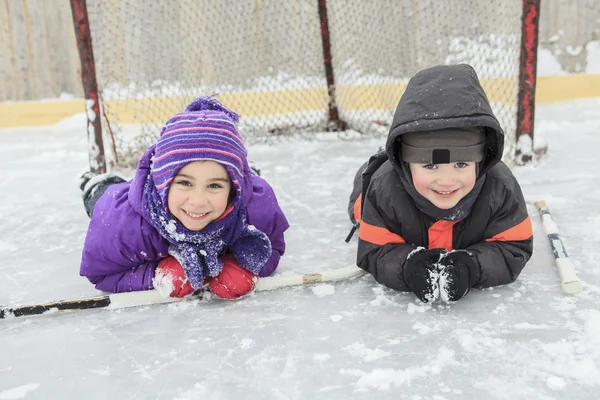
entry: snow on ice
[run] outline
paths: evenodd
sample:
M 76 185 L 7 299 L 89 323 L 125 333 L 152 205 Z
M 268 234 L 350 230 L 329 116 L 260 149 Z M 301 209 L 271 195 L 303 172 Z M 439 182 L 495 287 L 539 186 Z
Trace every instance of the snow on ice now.
M 399 293 L 379 285 L 368 275 L 336 283 L 322 283 L 251 294 L 239 302 L 223 301 L 207 296 L 201 300 L 124 309 L 71 312 L 0 321 L 0 399 L 86 398 L 169 399 L 345 399 L 354 398 L 385 399 L 596 399 L 600 397 L 600 221 L 598 210 L 600 171 L 598 165 L 600 98 L 537 106 L 535 136 L 548 144 L 548 154 L 540 161 L 514 170 L 527 196 L 546 199 L 568 253 L 585 287 L 581 295 L 569 296 L 562 294 L 549 243 L 536 210 L 530 206 L 535 235 L 534 256 L 515 284 L 484 290 L 472 290 L 460 303 L 424 305 L 409 293 Z M 94 287 L 77 273 L 88 220 L 81 202 L 77 179 L 88 162 L 85 125 L 76 119 L 52 127 L 4 130 L 0 132 L 0 251 L 4 258 L 0 274 L 0 304 L 14 305 L 97 295 Z M 312 273 L 351 265 L 355 261 L 356 236 L 349 245 L 343 242 L 351 226 L 346 211 L 351 182 L 357 167 L 383 142 L 383 138 L 349 139 L 323 136 L 311 141 L 298 139 L 282 140 L 275 146 L 255 145 L 249 149 L 250 157 L 273 186 L 292 226 L 287 236 L 288 248 L 278 274 Z

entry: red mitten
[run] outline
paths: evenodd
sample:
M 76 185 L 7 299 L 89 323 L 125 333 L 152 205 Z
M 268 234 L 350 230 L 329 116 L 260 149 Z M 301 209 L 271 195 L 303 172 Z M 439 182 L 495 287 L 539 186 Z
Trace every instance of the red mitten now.
M 223 265 L 223 269 L 219 275 L 210 279 L 209 284 L 210 291 L 218 297 L 222 299 L 236 299 L 252 291 L 255 287 L 257 276 L 251 272 L 244 269 L 238 265 L 236 259 L 231 255 L 226 255 L 222 257 Z
M 155 270 L 153 282 L 154 288 L 158 290 L 163 297 L 183 297 L 195 292 L 189 281 L 181 265 L 175 258 L 170 256 L 161 260 Z

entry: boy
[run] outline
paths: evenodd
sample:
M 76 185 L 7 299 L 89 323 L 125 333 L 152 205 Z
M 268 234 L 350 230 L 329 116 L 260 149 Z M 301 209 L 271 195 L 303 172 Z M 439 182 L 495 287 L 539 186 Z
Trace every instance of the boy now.
M 466 64 L 430 67 L 417 73 L 410 81 L 398 104 L 385 148 L 370 159 L 358 172 L 350 199 L 350 215 L 353 222 L 360 224 L 357 265 L 372 274 L 379 283 L 400 291 L 412 291 L 422 302 L 429 303 L 439 298 L 444 301 L 458 301 L 473 287 L 483 288 L 514 282 L 531 256 L 533 248 L 532 228 L 521 189 L 512 173 L 502 161 L 504 135 L 473 68 Z

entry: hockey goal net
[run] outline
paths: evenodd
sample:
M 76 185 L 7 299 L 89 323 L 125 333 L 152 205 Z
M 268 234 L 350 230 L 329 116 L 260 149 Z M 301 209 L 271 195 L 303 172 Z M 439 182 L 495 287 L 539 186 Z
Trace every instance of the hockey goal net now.
M 288 1 L 266 0 L 155 0 L 148 2 L 133 0 L 86 0 L 98 88 L 103 135 L 107 158 L 113 166 L 129 167 L 135 164 L 141 152 L 157 137 L 163 124 L 171 115 L 182 110 L 195 97 L 217 93 L 223 103 L 241 115 L 240 130 L 247 142 L 272 141 L 283 135 L 300 134 L 310 137 L 316 132 L 350 129 L 365 135 L 387 134 L 394 110 L 409 78 L 420 69 L 437 64 L 468 63 L 475 68 L 506 134 L 506 156 L 510 159 L 515 150 L 523 0 L 401 0 L 379 1 L 349 0 L 310 0 Z

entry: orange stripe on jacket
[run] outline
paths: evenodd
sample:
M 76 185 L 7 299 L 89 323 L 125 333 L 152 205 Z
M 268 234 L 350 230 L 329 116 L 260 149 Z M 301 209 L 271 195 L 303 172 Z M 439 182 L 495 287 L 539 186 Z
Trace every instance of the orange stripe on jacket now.
M 354 216 L 356 221 L 360 223 L 361 221 L 361 207 L 362 193 L 360 193 L 354 204 L 353 209 Z
M 491 238 L 485 239 L 487 242 L 494 241 L 518 241 L 525 240 L 531 238 L 533 234 L 532 229 L 532 225 L 531 220 L 528 215 L 522 222 L 517 225 L 510 228 L 504 231 L 499 233 Z
M 429 241 L 428 245 L 428 249 L 443 248 L 449 251 L 453 249 L 452 245 L 453 233 L 453 226 L 459 221 L 451 221 L 439 220 L 430 227 L 428 231 L 428 237 Z
M 382 246 L 388 244 L 401 244 L 406 243 L 404 239 L 399 235 L 391 232 L 385 228 L 379 227 L 365 223 L 366 222 L 362 221 L 359 228 L 359 238 L 363 240 L 373 244 Z

